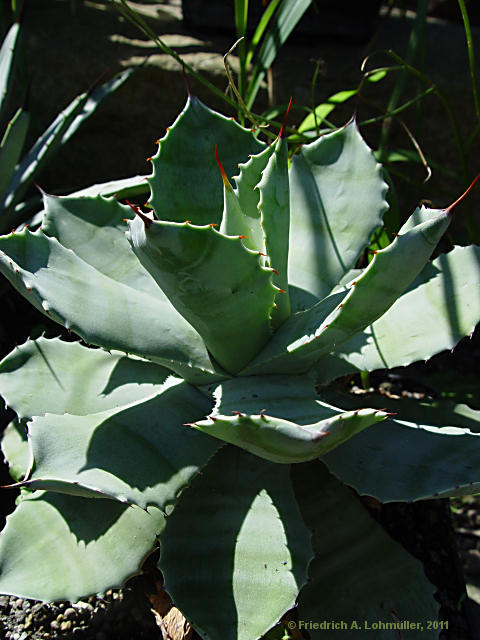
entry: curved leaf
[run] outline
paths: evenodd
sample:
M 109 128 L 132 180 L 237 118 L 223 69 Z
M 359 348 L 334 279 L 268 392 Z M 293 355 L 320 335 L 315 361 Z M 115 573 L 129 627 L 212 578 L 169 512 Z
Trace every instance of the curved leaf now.
M 262 228 L 260 212 L 258 208 L 260 199 L 260 192 L 256 188 L 262 178 L 262 174 L 265 169 L 274 150 L 274 146 L 271 145 L 255 155 L 251 155 L 247 161 L 238 165 L 240 173 L 234 177 L 236 186 L 235 193 L 237 195 L 240 208 L 247 219 L 247 223 L 250 229 L 249 238 L 245 240 L 245 246 L 264 252 L 266 251 L 264 233 Z
M 320 357 L 333 351 L 386 312 L 421 271 L 451 221 L 451 210 L 431 211 L 434 215 L 395 238 L 389 246 L 376 252 L 374 258 L 359 277 L 345 286 L 346 293 L 335 291 L 308 310 L 293 315 L 283 324 L 266 346 L 242 373 L 247 374 L 261 373 L 304 372 L 314 366 Z M 310 330 L 305 334 L 305 325 Z
M 293 604 L 300 588 L 305 581 L 307 564 L 311 556 L 308 533 L 302 520 L 294 497 L 287 467 L 268 463 L 232 447 L 226 447 L 218 452 L 188 490 L 184 491 L 162 534 L 160 566 L 165 578 L 165 587 L 178 606 L 205 639 L 251 640 L 267 632 Z
M 259 378 L 234 378 L 219 384 L 213 392 L 216 402 L 214 410 L 206 420 L 195 422 L 192 426 L 198 430 L 242 448 L 269 461 L 280 463 L 296 463 L 314 459 L 330 450 L 369 426 L 386 418 L 387 414 L 379 410 L 363 409 L 352 412 L 345 412 L 319 401 L 312 386 L 313 379 L 308 376 L 262 376 L 260 398 L 259 393 Z M 231 412 L 236 415 L 225 415 Z
M 0 270 L 21 293 L 38 309 L 83 338 L 86 342 L 143 356 L 176 371 L 186 379 L 206 382 L 215 368 L 199 335 L 172 307 L 170 303 L 160 298 L 155 299 L 143 292 L 134 289 L 105 275 L 62 246 L 55 238 L 51 238 L 40 232 L 32 233 L 26 230 L 9 236 L 0 237 Z
M 288 172 L 288 148 L 287 143 L 283 138 L 279 138 L 275 144 L 274 151 L 270 158 L 257 187 L 260 194 L 259 209 L 261 216 L 261 224 L 265 238 L 265 245 L 268 256 L 268 265 L 276 270 L 271 281 L 285 293 L 276 297 L 276 306 L 273 311 L 272 316 L 273 327 L 278 327 L 290 314 L 290 306 L 288 278 L 289 233 L 290 219 L 289 185 Z
M 9 123 L 6 130 L 0 145 L 0 198 L 2 198 L 21 153 L 26 136 L 30 117 L 28 112 L 20 108 Z
M 70 194 L 70 196 L 92 196 L 101 195 L 106 197 L 113 196 L 118 199 L 125 198 L 132 198 L 136 196 L 147 196 L 150 191 L 147 181 L 147 176 L 143 175 L 138 175 L 133 177 L 110 181 L 105 183 L 95 184 Z
M 376 426 L 358 435 L 353 442 L 347 442 L 338 450 L 329 452 L 323 459 L 333 474 L 362 494 L 374 496 L 383 501 L 408 501 L 436 497 L 471 495 L 480 491 L 480 477 L 477 471 L 480 467 L 480 412 L 461 405 L 457 406 L 447 401 L 437 401 L 436 407 L 414 401 L 394 401 L 384 396 L 377 397 L 369 395 L 368 404 L 380 405 L 398 413 L 397 418 Z M 328 399 L 350 408 L 358 406 L 360 400 L 349 395 L 329 394 Z
M 0 206 L 8 208 L 10 216 L 16 203 L 18 203 L 34 178 L 42 170 L 46 163 L 73 134 L 85 120 L 93 114 L 101 101 L 125 82 L 135 70 L 135 68 L 129 68 L 89 93 L 80 94 L 61 112 L 37 140 L 29 151 L 22 158 L 13 174 L 6 193 Z
M 235 173 L 238 163 L 246 160 L 250 154 L 258 153 L 265 146 L 256 140 L 250 130 L 245 129 L 231 119 L 209 109 L 194 96 L 189 96 L 185 108 L 164 137 L 159 142 L 159 150 L 152 159 L 153 172 L 149 180 L 152 192 L 150 204 L 161 219 L 179 222 L 190 220 L 197 225 L 220 223 L 223 199 L 222 182 L 216 162 L 214 150 L 217 144 L 226 173 L 230 177 Z
M 353 493 L 334 479 L 320 463 L 315 462 L 308 465 L 296 465 L 292 471 L 294 486 L 302 513 L 313 534 L 312 545 L 316 556 L 309 568 L 309 581 L 300 594 L 298 601 L 298 628 L 302 628 L 303 622 L 312 640 L 338 635 L 349 639 L 390 640 L 407 629 L 409 640 L 436 639 L 439 632 L 427 628 L 427 621 L 438 619 L 438 606 L 433 596 L 435 589 L 425 576 L 422 565 L 386 534 L 382 527 L 371 517 Z M 324 622 L 324 627 L 308 628 L 308 622 Z
M 138 217 L 130 224 L 129 238 L 136 254 L 180 314 L 199 332 L 209 350 L 221 366 L 231 373 L 235 373 L 248 363 L 271 336 L 270 315 L 277 290 L 272 283 L 272 270 L 260 266 L 258 253 L 244 248 L 240 237 L 222 235 L 211 226 L 199 226 L 183 223 L 143 220 Z
M 29 424 L 29 438 L 35 464 L 25 485 L 34 489 L 44 489 L 91 497 L 104 496 L 143 507 L 154 505 L 164 510 L 166 505 L 174 502 L 178 493 L 207 461 L 218 447 L 218 442 L 183 426 L 185 422 L 191 421 L 208 411 L 209 401 L 193 387 L 182 381 L 170 378 L 157 396 L 130 406 L 85 416 L 47 414 L 33 419 Z
M 389 310 L 372 325 L 336 350 L 335 354 L 341 361 L 336 369 L 338 375 L 358 371 L 405 366 L 417 360 L 429 358 L 443 350 L 453 348 L 459 340 L 472 332 L 480 318 L 480 297 L 478 293 L 480 282 L 480 248 L 475 246 L 454 248 L 450 253 L 440 255 L 437 259 L 427 265 L 407 290 L 393 305 Z M 321 371 L 331 375 L 328 366 L 323 366 L 321 361 L 318 366 Z M 321 374 L 321 381 L 327 381 Z
M 26 422 L 14 420 L 8 424 L 3 434 L 1 441 L 1 450 L 8 465 L 10 474 L 13 479 L 18 482 L 22 480 L 25 476 L 32 463 L 30 449 L 27 440 L 27 429 Z
M 89 594 L 103 594 L 108 589 L 122 586 L 126 579 L 137 573 L 143 561 L 153 548 L 157 535 L 164 526 L 164 517 L 158 509 L 151 508 L 146 512 L 136 507 L 132 508 L 109 500 L 97 500 L 35 491 L 32 495 L 26 495 L 13 513 L 7 517 L 7 524 L 0 536 L 0 555 L 2 559 L 0 570 L 0 592 L 44 601 L 67 600 L 75 602 Z
M 77 343 L 65 342 L 57 338 L 47 339 L 42 337 L 34 341 L 28 341 L 7 355 L 0 364 L 0 391 L 8 406 L 12 407 L 20 418 L 29 418 L 47 413 L 85 415 L 119 407 L 150 396 L 157 392 L 171 371 L 156 364 L 126 356 L 121 353 L 110 353 L 97 349 L 90 349 Z
M 15 52 L 16 44 L 20 31 L 20 23 L 16 21 L 10 28 L 3 41 L 0 51 L 0 113 L 7 94 Z
M 319 299 L 329 294 L 345 273 L 354 266 L 361 252 L 368 243 L 372 233 L 382 222 L 382 217 L 387 208 L 386 196 L 387 186 L 382 177 L 381 168 L 360 135 L 356 124 L 353 120 L 345 127 L 333 133 L 325 135 L 313 143 L 303 146 L 301 152 L 293 157 L 290 172 L 290 206 L 291 212 L 289 274 L 290 283 L 313 294 Z
M 103 274 L 116 281 L 146 293 L 155 298 L 166 299 L 151 276 L 143 267 L 134 253 L 125 235 L 127 228 L 125 220 L 131 218 L 134 214 L 131 208 L 117 202 L 114 198 L 75 196 L 57 197 L 43 194 L 44 206 L 44 216 L 41 230 L 48 236 L 57 238 L 61 245 L 71 250 L 80 258 Z

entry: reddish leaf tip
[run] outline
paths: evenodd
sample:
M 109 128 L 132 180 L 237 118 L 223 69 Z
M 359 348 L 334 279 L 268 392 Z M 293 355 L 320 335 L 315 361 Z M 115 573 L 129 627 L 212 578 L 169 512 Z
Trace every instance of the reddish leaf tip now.
M 288 117 L 292 103 L 292 101 L 293 97 L 291 95 L 289 102 L 284 118 L 278 137 L 279 139 L 283 139 L 285 135 L 285 130 Z
M 473 189 L 475 185 L 480 178 L 480 172 L 475 178 L 470 185 L 460 197 L 448 207 L 444 211 L 450 216 L 453 212 L 456 207 L 468 196 Z
M 215 155 L 216 159 L 221 175 L 224 185 L 227 188 L 231 188 L 228 178 L 224 169 L 222 165 L 219 157 L 217 144 L 215 144 Z
M 185 64 L 186 63 L 182 63 L 182 68 L 184 81 L 186 86 L 188 97 L 192 97 L 192 93 L 190 85 L 186 71 Z
M 240 235 L 239 234 L 238 239 L 244 239 L 249 237 L 246 235 Z
M 148 228 L 153 224 L 153 221 L 149 218 L 141 211 L 139 206 L 131 204 L 129 200 L 126 200 L 126 203 L 135 213 L 137 215 L 141 218 L 144 223 L 145 227 Z

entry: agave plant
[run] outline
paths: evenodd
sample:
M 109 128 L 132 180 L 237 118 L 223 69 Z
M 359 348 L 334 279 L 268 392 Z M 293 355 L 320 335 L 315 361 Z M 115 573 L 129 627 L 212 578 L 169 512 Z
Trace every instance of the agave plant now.
M 296 602 L 299 621 L 315 639 L 340 622 L 346 637 L 391 637 L 392 625 L 409 622 L 409 638 L 436 638 L 437 608 L 422 567 L 371 518 L 352 489 L 387 502 L 479 492 L 479 413 L 465 406 L 416 404 L 392 408 L 364 407 L 327 384 L 345 373 L 404 365 L 451 347 L 472 331 L 479 318 L 480 249 L 460 246 L 430 262 L 430 257 L 451 219 L 455 204 L 442 211 L 418 207 L 389 246 L 375 254 L 363 270 L 354 267 L 387 210 L 384 176 L 353 121 L 301 149 L 290 164 L 283 133 L 268 147 L 249 131 L 190 96 L 182 113 L 160 141 L 152 162 L 151 199 L 144 208 L 101 196 L 44 197 L 43 227 L 34 233 L 27 229 L 0 238 L 0 267 L 5 276 L 38 309 L 92 345 L 42 337 L 19 346 L 0 363 L 0 390 L 19 418 L 8 426 L 2 448 L 22 495 L 0 538 L 0 592 L 43 600 L 76 599 L 124 583 L 160 539 L 160 566 L 168 593 L 202 637 L 253 640 L 269 632 Z
M 92 115 L 104 98 L 119 88 L 131 76 L 135 69 L 131 68 L 118 74 L 105 83 L 79 95 L 60 113 L 34 143 L 28 152 L 22 155 L 29 127 L 30 114 L 27 106 L 20 107 L 8 123 L 0 144 L 0 232 L 5 233 L 15 226 L 29 219 L 38 207 L 39 199 L 34 197 L 25 200 L 29 188 L 54 155 L 72 136 L 86 119 Z M 9 112 L 11 98 L 10 89 L 13 85 L 12 80 L 14 73 L 16 53 L 22 25 L 17 21 L 9 29 L 0 48 L 0 118 L 5 121 Z M 142 191 L 142 177 L 137 177 L 96 186 L 95 191 L 108 195 L 119 192 L 129 194 Z

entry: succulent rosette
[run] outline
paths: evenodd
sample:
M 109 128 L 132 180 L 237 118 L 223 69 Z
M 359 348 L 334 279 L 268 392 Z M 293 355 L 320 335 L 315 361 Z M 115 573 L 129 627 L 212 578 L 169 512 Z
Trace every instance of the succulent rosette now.
M 459 247 L 430 261 L 454 211 L 417 208 L 388 247 L 375 252 L 365 269 L 354 268 L 388 209 L 384 173 L 353 122 L 306 145 L 289 161 L 284 135 L 267 147 L 251 132 L 190 96 L 182 113 L 160 141 L 153 159 L 148 208 L 97 195 L 44 196 L 43 224 L 39 231 L 25 230 L 0 238 L 0 269 L 10 281 L 35 307 L 91 345 L 41 337 L 18 347 L 0 363 L 0 392 L 19 417 L 7 427 L 2 447 L 22 495 L 0 538 L 0 592 L 44 600 L 75 599 L 116 586 L 136 572 L 159 539 L 160 567 L 172 599 L 203 638 L 255 640 L 270 631 L 296 603 L 300 620 L 384 621 L 437 619 L 437 606 L 422 567 L 372 519 L 352 490 L 387 501 L 408 501 L 480 491 L 479 412 L 447 401 L 417 403 L 382 400 L 382 406 L 361 406 L 362 398 L 339 393 L 330 383 L 344 374 L 406 365 L 450 348 L 473 330 L 480 316 L 478 247 Z M 435 630 L 411 630 L 409 638 L 435 638 Z M 371 638 L 392 637 L 379 628 Z M 309 629 L 313 640 L 323 631 Z

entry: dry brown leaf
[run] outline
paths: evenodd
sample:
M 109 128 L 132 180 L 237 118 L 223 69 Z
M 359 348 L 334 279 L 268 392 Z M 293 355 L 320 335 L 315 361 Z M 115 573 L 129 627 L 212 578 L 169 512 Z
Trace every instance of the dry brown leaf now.
M 175 607 L 168 593 L 164 590 L 161 582 L 157 582 L 157 593 L 149 595 L 149 599 L 152 606 L 152 610 L 157 624 L 161 631 L 163 640 L 191 640 L 193 633 L 193 629 L 178 608 Z

